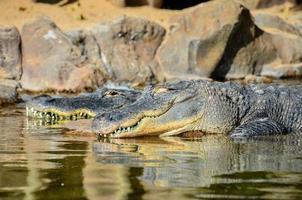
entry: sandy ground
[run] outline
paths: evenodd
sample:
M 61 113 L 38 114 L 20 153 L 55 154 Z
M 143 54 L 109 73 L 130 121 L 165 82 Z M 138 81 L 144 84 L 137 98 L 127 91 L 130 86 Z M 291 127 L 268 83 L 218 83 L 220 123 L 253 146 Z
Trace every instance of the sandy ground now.
M 0 25 L 15 25 L 21 30 L 23 24 L 39 16 L 46 15 L 50 17 L 62 30 L 69 30 L 86 27 L 98 23 L 108 22 L 124 15 L 145 17 L 150 20 L 155 21 L 165 26 L 168 18 L 173 15 L 181 11 L 163 10 L 154 8 L 147 6 L 122 8 L 111 5 L 107 0 L 80 0 L 76 3 L 71 4 L 61 7 L 58 5 L 52 5 L 41 3 L 34 3 L 30 0 L 0 0 Z
M 75 3 L 69 4 L 65 6 L 53 5 L 42 3 L 35 3 L 31 0 L 0 0 L 0 25 L 15 25 L 21 30 L 23 24 L 37 17 L 45 15 L 49 16 L 62 30 L 69 30 L 87 27 L 87 26 L 91 26 L 97 23 L 102 23 L 111 21 L 123 15 L 144 17 L 152 21 L 154 21 L 166 27 L 168 19 L 172 16 L 183 11 L 176 10 L 158 9 L 149 6 L 131 7 L 121 8 L 113 5 L 106 0 L 79 0 Z M 286 12 L 287 9 L 293 5 L 289 3 L 269 9 L 263 11 L 267 12 L 268 11 L 273 13 L 275 12 L 279 13 L 279 16 L 285 18 L 291 17 L 291 13 L 296 16 L 297 12 Z M 301 14 L 298 20 L 301 20 Z M 283 16 L 280 16 L 280 12 Z

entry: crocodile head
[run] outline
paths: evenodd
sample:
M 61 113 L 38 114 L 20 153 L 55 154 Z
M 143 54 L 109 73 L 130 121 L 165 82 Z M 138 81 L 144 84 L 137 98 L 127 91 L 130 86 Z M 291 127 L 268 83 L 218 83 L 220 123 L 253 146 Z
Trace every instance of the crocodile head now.
M 119 109 L 108 112 L 104 112 L 97 115 L 92 122 L 92 130 L 102 137 L 133 137 L 147 135 L 159 135 L 163 133 L 168 134 L 175 134 L 193 130 L 195 130 L 196 123 L 203 113 L 206 98 L 203 98 L 198 85 L 204 81 L 181 81 L 174 83 L 167 83 L 163 85 L 147 87 L 143 92 L 142 96 L 135 102 Z
M 130 89 L 121 89 L 103 88 L 93 93 L 82 94 L 82 95 L 75 97 L 52 97 L 47 95 L 43 95 L 35 97 L 30 101 L 26 105 L 27 114 L 28 116 L 36 119 L 43 120 L 52 124 L 61 121 L 69 120 L 88 119 L 93 118 L 97 113 L 119 108 L 123 106 L 133 102 L 141 95 L 141 91 Z

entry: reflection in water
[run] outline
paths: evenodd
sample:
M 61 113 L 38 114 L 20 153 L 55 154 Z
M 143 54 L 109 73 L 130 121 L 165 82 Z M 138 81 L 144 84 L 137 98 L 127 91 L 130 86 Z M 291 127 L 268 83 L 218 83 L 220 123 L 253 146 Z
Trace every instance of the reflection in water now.
M 146 139 L 139 140 L 119 139 L 113 139 L 94 143 L 94 151 L 97 156 L 97 161 L 101 163 L 117 163 L 133 167 L 142 166 L 144 170 L 140 179 L 151 186 L 156 187 L 178 188 L 184 192 L 188 189 L 196 188 L 191 192 L 190 196 L 194 196 L 194 193 L 198 192 L 215 195 L 238 195 L 239 197 L 245 195 L 266 196 L 272 199 L 274 193 L 282 194 L 286 193 L 287 197 L 302 196 L 302 170 L 302 164 L 301 160 L 302 150 L 300 136 L 291 135 L 279 137 L 266 138 L 262 140 L 248 141 L 243 143 L 239 143 L 229 140 L 225 135 L 210 135 L 197 139 L 164 138 L 164 140 L 146 142 Z M 196 197 L 211 197 L 203 194 L 196 194 Z
M 63 196 L 66 199 L 74 199 L 81 198 L 85 197 L 84 190 L 82 182 L 83 177 L 82 173 L 82 169 L 84 166 L 84 162 L 83 158 L 85 154 L 80 152 L 76 153 L 73 148 L 71 155 L 66 156 L 63 158 L 51 158 L 46 160 L 49 162 L 54 163 L 57 167 L 53 169 L 39 169 L 40 179 L 45 180 L 50 179 L 52 182 L 46 182 L 46 186 L 38 191 L 35 192 L 35 196 L 39 199 L 58 199 Z M 64 152 L 68 151 L 68 145 L 77 146 L 83 150 L 87 147 L 87 143 L 77 143 L 73 142 L 64 146 Z
M 56 129 L 48 129 L 39 128 L 37 129 L 23 129 L 25 152 L 27 157 L 29 174 L 27 179 L 28 181 L 28 187 L 26 194 L 27 199 L 63 199 L 76 199 L 85 197 L 82 181 L 83 178 L 82 173 L 82 169 L 85 165 L 84 160 L 88 144 L 84 141 L 79 141 L 69 140 L 69 138 L 61 137 L 62 130 Z
M 8 197 L 12 197 L 16 199 L 24 197 L 23 191 L 26 186 L 26 179 L 28 175 L 28 170 L 26 166 L 26 158 L 24 152 L 24 141 L 20 134 L 20 131 L 23 126 L 21 118 L 16 116 L 14 121 L 11 117 L 3 116 L 0 120 L 1 125 L 0 136 L 0 178 L 0 199 L 12 199 Z
M 232 141 L 224 135 L 207 135 L 200 138 L 191 139 L 187 138 L 152 138 L 130 139 L 106 139 L 98 141 L 93 137 L 86 137 L 74 134 L 70 135 L 61 129 L 52 129 L 48 127 L 36 127 L 24 117 L 23 108 L 9 108 L 0 110 L 0 199 L 151 199 L 232 198 L 302 199 L 302 153 L 301 136 L 293 135 L 278 137 L 264 138 L 252 141 Z M 13 112 L 8 114 L 2 113 Z

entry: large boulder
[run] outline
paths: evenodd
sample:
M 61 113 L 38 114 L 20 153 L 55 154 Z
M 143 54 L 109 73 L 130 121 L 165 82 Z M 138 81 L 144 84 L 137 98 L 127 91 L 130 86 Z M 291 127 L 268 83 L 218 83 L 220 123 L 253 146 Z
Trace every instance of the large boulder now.
M 288 17 L 288 18 L 294 26 L 298 29 L 301 34 L 302 34 L 302 14 L 301 10 L 296 9 L 295 11 L 294 9 L 292 13 L 291 11 L 291 13 Z
M 19 79 L 21 74 L 21 63 L 20 42 L 20 36 L 18 31 L 16 27 L 12 26 L 13 27 L 0 27 L 0 79 Z
M 4 104 L 13 103 L 17 101 L 18 97 L 17 93 L 17 89 L 19 86 L 18 82 L 14 80 L 0 79 L 0 106 Z
M 206 77 L 221 78 L 241 78 L 256 71 L 260 71 L 258 68 L 275 57 L 274 53 L 270 47 L 265 46 L 262 37 L 263 31 L 255 25 L 249 11 L 240 4 L 234 1 L 225 0 L 208 2 L 187 10 L 181 14 L 170 19 L 170 27 L 166 39 L 157 52 L 157 59 L 160 65 L 159 70 L 156 74 L 164 73 L 164 79 L 174 79 Z
M 276 78 L 282 78 L 297 77 L 301 77 L 302 75 L 302 63 L 285 64 L 275 63 L 271 63 L 263 66 L 263 68 L 261 72 L 261 76 Z
M 302 58 L 302 37 L 298 35 L 295 35 L 281 32 L 277 31 L 278 32 L 271 31 L 273 32 L 268 32 L 266 33 L 270 36 L 267 41 L 276 49 L 277 57 L 278 60 L 283 64 L 297 63 L 301 62 Z
M 165 33 L 165 29 L 159 25 L 142 18 L 127 17 L 123 17 L 109 24 L 103 24 L 91 29 L 91 31 L 95 38 L 101 50 L 101 57 L 106 69 L 111 72 L 111 79 L 120 82 L 130 82 L 134 84 L 143 84 L 152 80 L 154 75 L 152 69 L 156 67 L 156 62 L 154 62 L 154 57 L 158 48 L 162 42 Z
M 290 3 L 294 4 L 297 3 L 296 0 L 237 0 L 241 3 L 246 7 L 250 9 L 265 8 L 271 7 L 273 6 L 280 5 L 286 3 Z
M 31 91 L 66 91 L 77 92 L 85 90 L 94 89 L 100 85 L 105 81 L 102 67 L 100 62 L 96 58 L 95 62 L 88 58 L 88 55 L 94 51 L 97 46 L 90 46 L 95 43 L 93 37 L 79 36 L 78 39 L 72 39 L 65 34 L 48 18 L 42 17 L 30 23 L 25 24 L 22 30 L 21 36 L 22 38 L 22 49 L 23 57 L 22 61 L 23 65 L 23 74 L 21 80 L 21 82 L 23 89 Z M 90 44 L 87 48 L 87 43 Z
M 268 76 L 276 78 L 292 77 L 296 77 L 301 76 L 302 46 L 302 35 L 299 29 L 290 20 L 279 17 L 283 14 L 271 12 L 263 11 L 257 11 L 253 13 L 255 19 L 255 23 L 265 31 L 266 39 L 266 43 L 275 49 L 276 54 L 276 58 L 271 62 L 264 65 L 260 75 L 264 76 Z
M 267 32 L 280 32 L 287 33 L 292 35 L 296 35 L 300 37 L 302 36 L 302 34 L 299 29 L 294 24 L 278 15 L 282 15 L 280 13 L 270 12 L 267 10 L 256 10 L 258 11 L 254 11 L 253 14 L 254 20 L 256 25 Z
M 238 79 L 243 78 L 249 74 L 260 75 L 264 65 L 270 64 L 289 67 L 283 64 L 294 64 L 293 67 L 302 60 L 302 39 L 300 30 L 287 21 L 280 17 L 271 15 L 265 12 L 255 13 L 255 19 L 248 10 L 236 1 L 220 0 L 218 1 L 211 1 L 187 10 L 178 15 L 171 18 L 169 23 L 170 25 L 166 38 L 155 55 L 159 65 L 155 74 L 158 75 L 163 75 L 163 79 L 193 79 L 203 77 L 209 77 L 217 79 Z
M 302 39 L 299 35 L 295 35 L 279 31 L 274 32 L 268 32 L 267 42 L 276 50 L 276 58 L 274 61 L 264 64 L 261 73 L 262 76 L 267 76 L 275 78 L 298 77 L 302 76 L 302 67 L 301 63 L 302 57 Z

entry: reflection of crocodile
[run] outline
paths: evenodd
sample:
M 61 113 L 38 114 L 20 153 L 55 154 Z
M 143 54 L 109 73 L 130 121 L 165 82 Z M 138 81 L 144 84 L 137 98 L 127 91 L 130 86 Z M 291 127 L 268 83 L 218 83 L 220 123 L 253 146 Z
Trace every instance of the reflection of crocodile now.
M 87 119 L 93 118 L 97 114 L 112 109 L 116 109 L 133 102 L 141 95 L 141 91 L 125 88 L 116 88 L 114 89 L 105 87 L 95 92 L 88 94 L 84 94 L 77 97 L 63 98 L 65 97 L 52 97 L 45 95 L 39 96 L 34 98 L 26 104 L 27 114 L 29 116 L 43 120 L 47 122 L 55 122 L 61 120 L 70 120 Z
M 266 186 L 266 192 L 271 191 L 275 195 L 276 191 L 274 186 L 279 183 L 286 188 L 292 183 L 301 180 L 296 178 L 301 176 L 302 164 L 301 156 L 302 150 L 302 146 L 299 140 L 302 136 L 290 135 L 286 135 L 262 138 L 251 138 L 246 141 L 235 142 L 231 140 L 226 136 L 221 134 L 212 135 L 205 135 L 201 138 L 197 139 L 192 139 L 176 137 L 166 137 L 160 138 L 154 137 L 147 140 L 143 138 L 129 138 L 125 139 L 115 138 L 110 139 L 102 138 L 98 141 L 93 142 L 93 149 L 94 157 L 98 163 L 113 165 L 112 163 L 135 168 L 143 167 L 143 174 L 139 178 L 147 188 L 149 184 L 157 186 L 169 188 L 173 187 L 184 188 L 189 187 L 198 188 L 196 193 L 200 195 L 202 187 L 206 187 L 204 192 L 220 196 L 226 193 L 230 194 L 239 195 L 238 191 L 243 191 L 239 194 L 254 195 L 263 195 L 263 192 L 257 193 Z M 273 183 L 272 187 L 259 183 Z M 295 175 L 289 177 L 287 173 Z
M 204 81 L 183 81 L 175 83 L 170 83 L 159 86 L 153 86 L 147 87 L 140 98 L 133 103 L 114 111 L 100 113 L 95 117 L 92 126 L 92 130 L 105 137 L 131 137 L 147 135 L 174 135 L 189 131 L 200 131 L 208 133 L 229 133 L 233 137 L 247 137 L 261 135 L 283 134 L 293 132 L 301 132 L 302 128 L 302 86 L 258 85 L 253 85 L 243 86 L 239 84 L 228 82 L 224 83 Z

